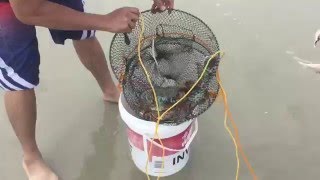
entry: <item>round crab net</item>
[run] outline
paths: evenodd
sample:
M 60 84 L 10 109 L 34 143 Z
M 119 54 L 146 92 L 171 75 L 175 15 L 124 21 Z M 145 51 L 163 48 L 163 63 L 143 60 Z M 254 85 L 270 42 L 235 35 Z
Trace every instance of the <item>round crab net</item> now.
M 208 26 L 202 21 L 196 17 L 180 10 L 174 10 L 154 14 L 150 11 L 146 11 L 141 13 L 143 17 L 145 30 L 144 32 L 140 50 L 141 54 L 141 59 L 149 74 L 157 96 L 160 114 L 164 112 L 183 97 L 197 81 L 205 69 L 203 76 L 188 96 L 187 96 L 161 119 L 160 124 L 167 124 L 176 125 L 197 117 L 206 111 L 213 103 L 218 95 L 219 85 L 216 79 L 216 74 L 221 56 L 217 56 L 211 60 L 207 68 L 204 68 L 213 54 L 219 52 L 219 46 L 216 38 Z M 154 94 L 139 60 L 138 49 L 139 36 L 142 31 L 138 25 L 130 34 L 117 33 L 113 38 L 110 49 L 110 61 L 111 67 L 115 75 L 122 87 L 123 94 L 128 104 L 138 117 L 147 121 L 152 121 L 156 122 L 158 118 Z

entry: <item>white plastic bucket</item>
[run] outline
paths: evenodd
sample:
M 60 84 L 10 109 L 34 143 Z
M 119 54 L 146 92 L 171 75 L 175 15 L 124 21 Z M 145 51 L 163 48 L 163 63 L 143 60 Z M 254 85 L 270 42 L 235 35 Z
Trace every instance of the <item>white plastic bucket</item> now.
M 164 146 L 165 151 L 164 162 L 163 159 L 163 148 L 158 139 L 156 139 L 152 142 L 154 135 L 156 123 L 140 119 L 132 115 L 133 114 L 126 102 L 124 97 L 121 95 L 119 103 L 120 116 L 127 126 L 127 134 L 132 158 L 135 164 L 141 171 L 146 172 L 146 165 L 151 142 L 152 144 L 152 151 L 149 158 L 148 167 L 148 175 L 161 177 L 173 175 L 183 169 L 189 160 L 190 152 L 190 146 L 198 130 L 198 124 L 197 119 L 190 120 L 177 126 L 173 126 L 159 125 L 158 132 L 160 138 Z M 162 163 L 164 163 L 164 167 L 162 169 Z

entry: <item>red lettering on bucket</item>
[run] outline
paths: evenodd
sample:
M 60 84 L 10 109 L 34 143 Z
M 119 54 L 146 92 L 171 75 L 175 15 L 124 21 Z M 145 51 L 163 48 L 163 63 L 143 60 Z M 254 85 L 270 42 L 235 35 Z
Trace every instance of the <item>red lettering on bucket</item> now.
M 192 123 L 186 130 L 175 136 L 161 140 L 164 146 L 171 149 L 183 149 L 190 138 Z M 142 135 L 135 132 L 129 128 L 127 128 L 127 130 L 128 138 L 132 145 L 141 150 L 141 151 L 145 151 L 143 144 L 143 137 Z M 152 148 L 151 156 L 162 157 L 163 153 L 163 148 L 155 145 L 153 145 Z M 178 153 L 175 151 L 171 151 L 165 150 L 165 156 L 167 156 L 172 155 Z M 148 151 L 149 151 L 151 144 L 150 140 L 147 143 Z M 161 144 L 159 140 L 155 139 L 154 141 L 159 144 Z
M 143 151 L 144 150 L 143 143 L 143 136 L 135 132 L 129 128 L 127 128 L 127 131 L 128 139 L 133 145 L 134 146 L 139 149 Z

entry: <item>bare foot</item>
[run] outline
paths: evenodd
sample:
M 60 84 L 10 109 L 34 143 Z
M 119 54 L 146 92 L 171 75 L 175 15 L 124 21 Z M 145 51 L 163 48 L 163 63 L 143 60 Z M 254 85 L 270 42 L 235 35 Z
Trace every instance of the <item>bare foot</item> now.
M 118 103 L 120 95 L 120 93 L 116 88 L 115 90 L 111 90 L 110 92 L 110 90 L 106 90 L 106 92 L 104 94 L 104 100 L 108 102 L 114 103 Z
M 23 167 L 28 177 L 28 180 L 58 180 L 58 178 L 56 174 L 48 167 L 42 158 L 41 155 L 36 155 L 33 157 L 24 158 L 23 163 Z

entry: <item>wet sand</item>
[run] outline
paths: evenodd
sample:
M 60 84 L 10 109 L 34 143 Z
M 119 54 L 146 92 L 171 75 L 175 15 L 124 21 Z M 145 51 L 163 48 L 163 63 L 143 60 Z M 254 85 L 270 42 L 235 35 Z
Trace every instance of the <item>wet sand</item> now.
M 295 0 L 285 3 L 274 0 L 253 1 L 209 0 L 196 1 L 199 8 L 195 8 L 195 1 L 176 1 L 177 8 L 191 13 L 203 19 L 212 29 L 218 38 L 221 48 L 227 53 L 220 65 L 222 80 L 227 91 L 231 110 L 239 128 L 242 145 L 260 179 L 265 180 L 281 179 L 286 180 L 316 179 L 320 166 L 320 142 L 316 139 L 320 136 L 318 111 L 320 107 L 320 76 L 300 66 L 295 59 L 300 58 L 320 64 L 320 49 L 313 48 L 313 35 L 320 26 L 318 19 L 320 15 L 320 1 L 312 0 L 306 2 Z M 123 123 L 120 119 L 117 105 L 104 103 L 99 89 L 91 74 L 82 67 L 70 42 L 63 46 L 54 45 L 46 29 L 38 27 L 38 34 L 42 59 L 41 66 L 41 85 L 37 88 L 38 108 L 38 119 L 37 136 L 40 147 L 47 161 L 64 180 L 141 180 L 146 179 L 145 175 L 136 168 L 131 160 Z M 219 99 L 208 111 L 199 118 L 199 132 L 192 146 L 191 158 L 186 168 L 174 176 L 162 179 L 175 180 L 232 180 L 235 176 L 236 163 L 233 144 L 223 125 L 223 103 Z M 26 179 L 21 166 L 21 150 L 7 119 L 3 104 L 0 103 L 0 180 L 21 180 Z M 110 11 L 117 7 L 128 6 L 137 6 L 145 10 L 151 6 L 151 1 L 131 0 L 127 1 L 87 1 L 89 11 L 101 13 Z M 97 36 L 102 44 L 107 57 L 112 34 L 99 32 Z M 250 179 L 250 174 L 242 162 L 240 179 Z M 2 102 L 4 97 L 0 96 Z

